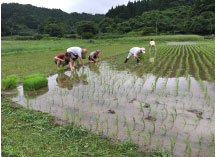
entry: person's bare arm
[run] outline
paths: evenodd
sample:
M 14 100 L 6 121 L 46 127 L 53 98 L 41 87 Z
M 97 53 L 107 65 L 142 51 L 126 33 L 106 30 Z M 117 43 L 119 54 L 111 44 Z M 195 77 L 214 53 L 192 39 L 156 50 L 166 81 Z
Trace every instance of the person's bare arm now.
M 74 69 L 71 62 L 69 62 L 69 64 L 71 72 L 73 72 Z
M 54 59 L 60 60 L 60 61 L 64 62 L 64 60 L 59 58 L 58 58 L 56 55 Z
M 84 63 L 82 57 L 80 57 L 80 62 L 81 60 L 82 67 L 84 67 Z
M 137 56 L 133 56 L 139 61 L 141 61 L 141 59 Z
M 94 59 L 92 55 L 90 55 L 91 61 L 92 59 L 94 63 L 95 62 L 97 61 Z

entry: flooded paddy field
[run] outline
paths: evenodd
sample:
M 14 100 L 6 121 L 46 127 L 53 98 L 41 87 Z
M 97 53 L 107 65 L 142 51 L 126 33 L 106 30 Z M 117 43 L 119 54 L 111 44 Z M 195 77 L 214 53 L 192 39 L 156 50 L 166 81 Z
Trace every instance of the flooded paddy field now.
M 210 47 L 202 47 L 194 45 L 173 45 L 160 48 L 158 52 L 144 55 L 142 64 L 137 64 L 134 59 L 130 59 L 126 65 L 123 62 L 127 54 L 95 64 L 91 63 L 83 69 L 78 69 L 74 74 L 68 71 L 63 74 L 56 74 L 48 78 L 48 87 L 34 92 L 30 92 L 24 91 L 21 84 L 18 88 L 18 95 L 14 96 L 12 100 L 27 108 L 49 113 L 61 119 L 71 123 L 85 127 L 97 133 L 121 140 L 130 140 L 140 145 L 143 150 L 159 149 L 164 148 L 172 152 L 177 156 L 211 156 L 215 155 L 215 70 L 215 54 Z

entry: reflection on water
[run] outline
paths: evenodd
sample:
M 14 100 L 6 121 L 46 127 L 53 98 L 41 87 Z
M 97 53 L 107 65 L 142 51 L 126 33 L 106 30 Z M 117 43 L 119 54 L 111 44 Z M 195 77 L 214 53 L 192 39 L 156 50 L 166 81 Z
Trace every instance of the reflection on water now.
M 73 86 L 78 86 L 79 84 L 88 85 L 87 79 L 87 75 L 85 73 L 84 75 L 84 70 L 81 70 L 83 71 L 79 74 L 76 70 L 75 72 L 68 75 L 69 74 L 63 74 L 65 73 L 58 74 L 56 80 L 58 87 L 63 88 L 67 88 L 68 90 L 72 90 Z M 78 70 L 80 70 L 79 68 Z
M 132 140 L 144 147 L 153 148 L 164 148 L 171 150 L 170 138 L 175 137 L 175 141 L 174 153 L 178 156 L 184 156 L 186 148 L 185 140 L 189 138 L 189 142 L 192 147 L 192 156 L 209 156 L 212 151 L 211 137 L 215 129 L 214 119 L 215 120 L 214 112 L 215 98 L 215 84 L 206 81 L 198 82 L 193 77 L 165 78 L 157 78 L 152 74 L 141 72 L 140 65 L 131 63 L 130 66 L 123 64 L 116 65 L 110 64 L 116 61 L 108 61 L 102 63 L 90 65 L 80 69 L 74 73 L 68 71 L 61 75 L 54 75 L 48 78 L 48 87 L 49 91 L 34 98 L 32 97 L 26 98 L 22 86 L 18 87 L 19 95 L 11 99 L 24 106 L 36 110 L 49 113 L 62 119 L 70 122 L 74 122 L 90 129 L 121 140 Z M 200 152 L 198 140 L 201 136 L 202 148 Z

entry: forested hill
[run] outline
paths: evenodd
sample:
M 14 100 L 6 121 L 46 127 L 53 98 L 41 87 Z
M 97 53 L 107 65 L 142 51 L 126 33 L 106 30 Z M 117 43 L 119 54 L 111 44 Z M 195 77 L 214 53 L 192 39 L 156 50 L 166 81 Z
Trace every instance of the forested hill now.
M 168 34 L 183 33 L 202 34 L 204 35 L 215 34 L 215 0 L 140 0 L 133 2 L 129 2 L 125 5 L 118 6 L 109 10 L 106 15 L 106 21 L 115 21 L 111 24 L 114 26 L 115 25 L 118 30 L 122 33 L 134 32 L 138 31 L 142 31 L 142 35 L 151 34 L 157 34 L 161 33 Z M 110 26 L 111 22 L 110 24 L 105 26 L 110 29 L 112 26 Z
M 123 18 L 125 19 L 134 17 L 138 15 L 141 15 L 143 12 L 155 10 L 164 10 L 170 8 L 182 6 L 191 6 L 194 4 L 195 0 L 137 0 L 139 1 L 130 2 L 125 6 L 126 5 L 117 6 L 116 8 L 112 8 L 107 12 L 106 16 L 108 17 L 115 18 L 113 17 Z
M 64 30 L 68 31 L 68 33 L 71 29 L 67 27 L 75 26 L 74 25 L 75 23 L 81 21 L 87 20 L 88 21 L 98 21 L 104 17 L 104 15 L 98 14 L 93 15 L 91 14 L 84 13 L 80 14 L 75 12 L 70 14 L 66 13 L 59 9 L 50 9 L 37 7 L 27 4 L 29 5 L 24 5 L 16 3 L 5 3 L 1 4 L 1 17 L 2 31 L 2 35 L 9 35 L 10 33 L 17 34 L 27 34 L 25 35 L 31 34 L 31 32 L 37 29 L 38 29 L 39 25 L 47 21 L 48 20 L 55 20 L 57 24 L 58 23 L 61 23 L 61 25 L 64 25 Z
M 215 0 L 138 0 L 133 2 L 129 2 L 125 5 L 118 6 L 109 10 L 106 15 L 102 15 L 98 14 L 94 15 L 85 13 L 80 14 L 78 13 L 73 13 L 69 14 L 64 12 L 59 9 L 53 9 L 41 8 L 30 5 L 23 5 L 15 3 L 8 3 L 10 4 L 3 3 L 1 6 L 1 13 L 2 17 L 1 22 L 1 32 L 3 36 L 12 35 L 30 36 L 39 34 L 45 37 L 48 35 L 52 37 L 91 38 L 96 38 L 96 36 L 103 36 L 111 37 L 114 33 L 117 37 L 119 34 L 132 35 L 148 35 L 171 34 L 195 34 L 208 35 L 215 34 Z

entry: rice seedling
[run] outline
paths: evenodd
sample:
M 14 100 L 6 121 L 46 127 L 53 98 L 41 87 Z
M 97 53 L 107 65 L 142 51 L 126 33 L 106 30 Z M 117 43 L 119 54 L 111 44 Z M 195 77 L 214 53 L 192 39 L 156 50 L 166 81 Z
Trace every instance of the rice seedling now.
M 9 77 L 8 75 L 6 79 L 2 79 L 1 82 L 1 89 L 6 90 L 7 89 L 11 89 L 16 87 L 19 81 L 19 78 L 15 75 L 9 75 Z
M 153 133 L 155 133 L 155 130 L 156 124 L 154 120 L 152 120 L 151 123 L 153 127 Z
M 133 118 L 133 130 L 137 129 L 136 128 L 136 120 L 134 116 L 133 116 L 132 120 Z
M 210 135 L 211 133 L 211 144 L 214 145 L 215 143 L 215 132 L 214 134 L 211 130 Z
M 80 111 L 78 117 L 79 122 L 79 126 L 82 126 L 82 113 Z
M 58 68 L 57 71 L 58 74 L 60 74 L 64 73 L 64 68 Z
M 156 148 L 159 149 L 160 149 L 161 144 L 161 140 L 162 139 L 158 138 L 156 144 Z
M 162 128 L 160 128 L 164 131 L 163 136 L 166 136 L 167 131 L 167 127 L 166 124 L 163 124 Z
M 146 133 L 143 133 L 144 140 L 144 144 L 142 145 L 146 145 L 148 143 L 147 138 L 147 137 Z
M 151 144 L 152 138 L 152 132 L 150 128 L 147 129 L 149 136 L 149 144 Z
M 118 135 L 119 129 L 119 123 L 118 114 L 116 114 L 115 124 L 116 128 L 116 137 Z
M 72 124 L 73 126 L 75 124 L 76 116 L 74 110 L 72 113 L 71 111 Z
M 189 141 L 189 137 L 188 136 L 184 139 L 186 140 L 184 141 L 186 145 L 186 151 L 189 151 L 187 152 L 189 157 L 191 157 L 192 149 L 192 148 Z
M 156 121 L 156 117 L 158 112 L 157 110 L 153 110 L 152 113 L 152 115 L 155 119 Z
M 143 132 L 145 129 L 145 124 L 146 126 L 145 121 L 145 120 L 142 116 L 141 121 L 143 125 Z
M 142 114 L 144 118 L 144 110 L 143 106 L 141 102 L 139 102 L 140 110 L 140 111 Z
M 46 77 L 44 75 L 40 74 L 33 74 L 31 75 L 25 76 L 23 80 L 23 88 L 26 90 L 36 90 L 40 88 L 42 88 L 48 86 L 48 81 Z
M 176 118 L 177 116 L 177 110 L 175 106 L 172 106 L 172 110 L 174 111 L 175 115 Z
M 202 149 L 202 138 L 203 140 L 202 135 L 200 135 L 199 137 L 198 135 L 198 139 L 199 151 L 203 150 Z
M 66 122 L 69 123 L 69 113 L 67 109 L 65 112 Z
M 106 119 L 106 123 L 107 135 L 109 132 L 109 123 L 108 119 Z
M 176 141 L 176 137 L 173 135 L 174 136 L 170 137 L 170 141 L 171 153 L 175 152 L 174 151 L 174 149 Z
M 173 125 L 176 119 L 175 114 L 171 112 L 170 115 L 172 124 L 173 122 Z

